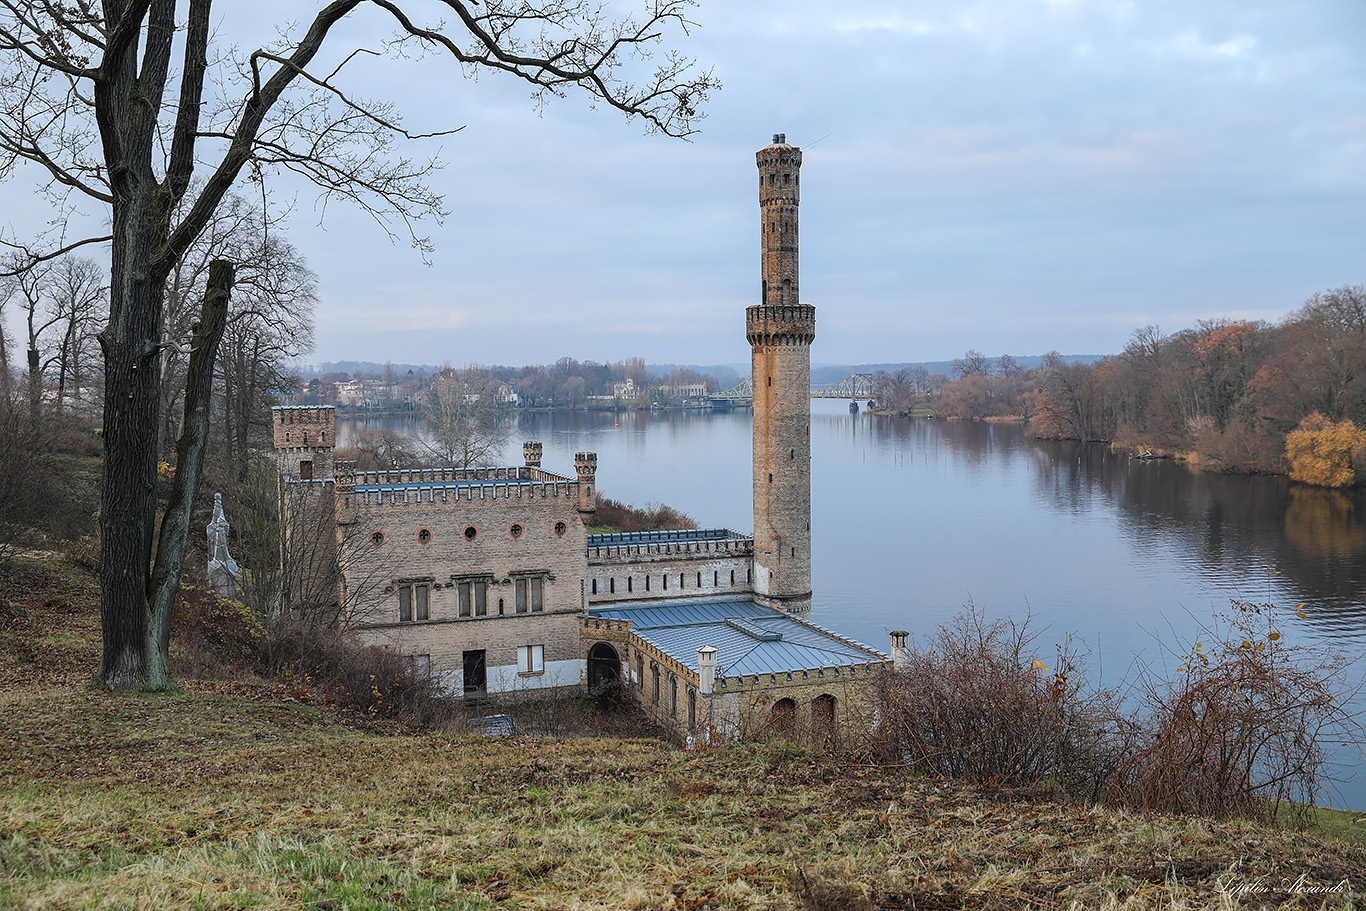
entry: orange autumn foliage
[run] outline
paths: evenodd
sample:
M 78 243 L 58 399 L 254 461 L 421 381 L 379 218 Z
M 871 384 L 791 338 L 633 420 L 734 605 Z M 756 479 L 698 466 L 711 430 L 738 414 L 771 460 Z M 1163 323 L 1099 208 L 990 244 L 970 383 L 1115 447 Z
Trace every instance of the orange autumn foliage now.
M 1366 432 L 1349 419 L 1335 423 L 1316 412 L 1304 418 L 1296 429 L 1286 435 L 1286 456 L 1290 463 L 1292 479 L 1308 484 L 1326 487 L 1345 487 L 1355 485 L 1358 465 L 1366 465 Z

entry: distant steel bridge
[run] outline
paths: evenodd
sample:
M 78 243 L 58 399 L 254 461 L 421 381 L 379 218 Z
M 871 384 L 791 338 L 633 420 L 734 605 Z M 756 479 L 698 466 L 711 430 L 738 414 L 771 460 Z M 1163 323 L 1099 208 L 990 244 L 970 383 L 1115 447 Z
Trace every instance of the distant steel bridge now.
M 810 395 L 811 399 L 824 398 L 832 399 L 867 400 L 872 399 L 874 375 L 870 374 L 853 374 L 833 384 L 827 386 L 811 389 Z
M 852 401 L 867 400 L 873 398 L 873 374 L 853 374 L 835 383 L 823 387 L 811 388 L 810 399 L 847 399 Z M 735 405 L 751 403 L 753 399 L 752 377 L 746 377 L 734 386 L 724 391 L 710 394 L 706 397 L 708 402 L 719 405 Z

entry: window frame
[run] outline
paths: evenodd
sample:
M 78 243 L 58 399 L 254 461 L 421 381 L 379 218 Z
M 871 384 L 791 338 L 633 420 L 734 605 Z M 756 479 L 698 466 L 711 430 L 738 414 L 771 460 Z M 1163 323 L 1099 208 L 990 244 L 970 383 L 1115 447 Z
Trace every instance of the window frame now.
M 539 676 L 545 673 L 544 644 L 528 644 L 517 647 L 518 676 L 522 677 Z
M 399 603 L 398 608 L 398 622 L 404 624 L 431 622 L 431 593 L 434 586 L 434 579 L 410 579 L 395 582 Z

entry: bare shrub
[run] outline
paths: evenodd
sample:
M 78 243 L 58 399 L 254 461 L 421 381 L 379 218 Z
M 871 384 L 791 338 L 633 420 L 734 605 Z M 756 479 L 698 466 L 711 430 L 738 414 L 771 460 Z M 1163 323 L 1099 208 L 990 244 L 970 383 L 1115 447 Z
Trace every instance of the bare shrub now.
M 219 597 L 209 589 L 182 582 L 172 619 L 172 661 L 175 674 L 199 677 L 222 676 L 227 672 L 251 666 L 262 647 L 266 631 L 256 614 L 239 601 Z
M 642 509 L 599 495 L 597 496 L 595 524 L 622 532 L 676 530 L 697 528 L 697 523 L 689 515 L 670 506 L 653 502 L 648 504 Z
M 376 646 L 362 646 L 347 632 L 300 618 L 294 614 L 283 614 L 270 622 L 258 656 L 258 668 L 263 674 L 280 680 L 285 689 L 297 698 L 349 709 L 371 718 L 400 718 L 426 727 L 448 721 L 454 711 L 451 700 L 445 699 L 439 681 L 429 669 L 421 668 L 407 656 Z
M 1175 679 L 1163 679 L 1151 674 L 1140 678 L 1139 694 L 1143 704 L 1137 726 L 1143 733 L 1135 751 L 1117 769 L 1107 793 L 1109 801 L 1151 811 L 1272 819 L 1283 801 L 1312 805 L 1325 783 L 1326 747 L 1340 743 L 1361 743 L 1361 727 L 1345 705 L 1349 700 L 1346 659 L 1320 648 L 1286 644 L 1274 621 L 1272 605 L 1233 601 L 1227 631 L 1213 630 L 1201 640 L 1185 651 Z
M 0 473 L 0 566 L 5 565 L 16 547 L 41 543 L 48 538 L 73 539 L 90 532 L 94 524 L 96 489 L 93 477 L 85 477 L 65 451 L 68 436 L 79 442 L 81 435 L 70 422 L 56 417 L 35 419 L 26 405 L 14 394 L 0 396 L 0 450 L 8 457 Z
M 1079 654 L 1070 639 L 1057 648 L 1050 667 L 1035 657 L 1029 622 L 989 621 L 972 604 L 936 632 L 924 648 L 913 651 L 906 670 L 882 677 L 877 694 L 880 719 L 874 742 L 884 757 L 909 764 L 927 774 L 1000 786 L 1047 785 L 1059 792 L 1096 794 L 1109 779 L 1122 751 L 1122 729 L 1113 692 L 1084 693 Z

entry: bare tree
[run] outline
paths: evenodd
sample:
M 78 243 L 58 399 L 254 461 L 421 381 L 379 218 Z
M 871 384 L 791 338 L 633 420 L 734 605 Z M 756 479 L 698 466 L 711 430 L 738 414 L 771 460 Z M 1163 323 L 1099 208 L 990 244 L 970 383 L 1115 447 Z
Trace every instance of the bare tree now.
M 485 463 L 498 453 L 511 434 L 512 428 L 510 408 L 497 397 L 497 384 L 487 372 L 472 366 L 458 372 L 446 366 L 433 380 L 429 390 L 425 412 L 432 426 L 431 440 L 424 443 L 427 456 L 441 466 L 464 468 Z
M 31 265 L 95 242 L 110 247 L 110 319 L 100 336 L 105 360 L 104 471 L 101 517 L 101 575 L 104 648 L 100 680 L 112 690 L 171 688 L 162 630 L 170 625 L 154 593 L 183 558 L 185 537 L 156 533 L 155 470 L 160 447 L 156 427 L 161 398 L 160 349 L 167 278 L 210 221 L 244 170 L 257 179 L 282 169 L 302 174 L 320 186 L 326 197 L 356 201 L 427 249 L 414 224 L 425 215 L 442 215 L 442 198 L 423 184 L 431 166 L 391 154 L 397 138 L 413 138 L 392 106 L 355 98 L 340 81 L 347 64 L 368 49 L 356 48 L 331 69 L 311 70 L 342 18 L 361 9 L 386 17 L 398 34 L 387 47 L 398 52 L 434 51 L 454 58 L 468 72 L 499 71 L 526 81 L 539 101 L 580 87 L 593 100 L 644 120 L 648 130 L 686 137 L 715 80 L 675 52 L 656 57 L 654 73 L 633 77 L 629 64 L 648 57 L 670 26 L 687 30 L 686 0 L 651 0 L 642 19 L 613 20 L 591 1 L 437 0 L 437 12 L 454 17 L 450 27 L 411 18 L 417 0 L 336 0 L 323 4 L 304 28 L 252 53 L 237 68 L 209 63 L 213 0 L 107 0 L 100 6 L 44 0 L 0 0 L 0 177 L 11 175 L 21 161 L 38 166 L 58 215 L 92 215 L 108 232 L 72 240 L 77 220 L 63 218 L 55 239 L 14 245 Z M 198 472 L 181 470 L 172 497 L 192 500 Z M 197 166 L 205 173 L 203 184 L 191 188 Z
M 55 349 L 41 365 L 44 372 L 53 367 L 56 374 L 56 403 L 58 410 L 63 409 L 68 397 L 81 401 L 82 388 L 97 372 L 97 333 L 103 326 L 107 288 L 104 284 L 102 270 L 97 262 L 89 258 L 70 256 L 60 260 L 50 276 L 47 298 L 48 310 L 55 337 Z
M 992 363 L 990 358 L 975 349 L 969 349 L 961 359 L 956 359 L 953 363 L 953 370 L 955 378 L 961 378 L 975 375 L 990 376 L 992 372 Z

